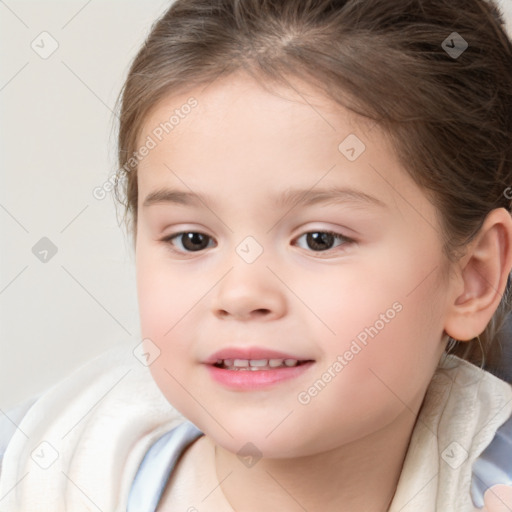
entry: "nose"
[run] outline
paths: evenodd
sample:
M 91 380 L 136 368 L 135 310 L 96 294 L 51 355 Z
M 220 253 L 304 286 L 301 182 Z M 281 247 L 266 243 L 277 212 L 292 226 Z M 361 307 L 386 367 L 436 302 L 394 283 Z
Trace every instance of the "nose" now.
M 212 306 L 213 312 L 219 319 L 226 319 L 231 318 L 243 321 L 256 320 L 263 320 L 268 321 L 278 319 L 286 313 L 286 299 L 282 284 L 270 270 L 261 262 L 249 264 L 242 261 L 235 264 L 227 274 L 221 279 L 220 283 L 216 286 Z

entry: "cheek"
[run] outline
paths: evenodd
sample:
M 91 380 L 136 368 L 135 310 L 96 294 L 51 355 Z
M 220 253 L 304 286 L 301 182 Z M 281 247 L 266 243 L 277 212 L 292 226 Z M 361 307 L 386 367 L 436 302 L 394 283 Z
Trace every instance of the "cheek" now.
M 433 332 L 427 317 L 422 317 L 421 303 L 404 299 L 389 311 L 385 307 L 389 303 L 378 300 L 367 302 L 365 315 L 358 309 L 363 303 L 351 303 L 344 316 L 335 327 L 340 334 L 347 325 L 355 335 L 339 336 L 338 340 L 326 347 L 326 357 L 319 369 L 297 396 L 300 408 L 297 412 L 305 418 L 314 417 L 317 424 L 321 426 L 321 433 L 316 431 L 312 442 L 317 449 L 327 449 L 338 444 L 358 439 L 390 424 L 400 415 L 408 415 L 418 411 L 438 360 L 439 337 Z M 388 324 L 378 316 L 387 313 Z
M 205 299 L 215 280 L 205 278 L 204 272 L 198 271 L 195 277 L 175 263 L 170 264 L 159 251 L 152 251 L 141 248 L 136 255 L 137 277 L 137 289 L 141 335 L 144 341 L 146 351 L 154 350 L 156 345 L 159 355 L 149 367 L 154 380 L 166 398 L 178 410 L 192 418 L 195 404 L 188 392 L 195 392 L 189 381 L 198 359 L 195 343 L 197 336 L 197 324 L 194 319 L 207 315 Z
M 428 384 L 442 352 L 444 289 L 437 265 L 426 252 L 395 254 L 393 258 L 381 256 L 373 265 L 352 266 L 350 276 L 344 275 L 339 279 L 324 283 L 326 292 L 323 296 L 318 292 L 313 295 L 317 299 L 313 306 L 332 332 L 321 328 L 325 357 L 316 377 L 322 379 L 322 373 L 330 370 L 337 375 L 321 394 L 321 400 L 317 400 L 319 409 L 339 400 L 354 403 L 354 407 L 360 407 L 363 415 L 377 403 L 388 404 L 389 411 L 393 415 L 393 403 L 398 407 L 404 407 L 402 402 L 415 404 L 419 395 Z M 381 406 L 383 412 L 387 407 Z
M 153 251 L 153 255 L 149 250 L 141 249 L 137 255 L 137 290 L 142 336 L 162 340 L 173 335 L 174 331 L 182 320 L 186 320 L 186 316 L 193 306 L 198 303 L 212 285 L 205 281 L 198 272 L 197 278 L 192 278 L 178 265 L 169 263 L 159 251 Z

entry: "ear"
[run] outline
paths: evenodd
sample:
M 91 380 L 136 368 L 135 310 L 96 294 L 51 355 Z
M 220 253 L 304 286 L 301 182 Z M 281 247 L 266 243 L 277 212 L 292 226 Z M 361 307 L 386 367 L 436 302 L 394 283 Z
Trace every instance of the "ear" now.
M 467 251 L 459 261 L 459 266 L 454 280 L 453 291 L 445 321 L 445 332 L 455 340 L 464 341 L 470 340 L 482 333 L 491 319 L 499 304 L 505 289 L 512 266 L 512 218 L 509 212 L 504 208 L 496 208 L 489 213 L 475 238 L 467 247 Z

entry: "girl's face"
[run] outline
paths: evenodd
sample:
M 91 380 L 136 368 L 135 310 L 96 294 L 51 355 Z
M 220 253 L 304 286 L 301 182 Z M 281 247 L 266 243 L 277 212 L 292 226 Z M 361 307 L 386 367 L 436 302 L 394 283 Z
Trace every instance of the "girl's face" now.
M 137 145 L 145 155 L 139 165 L 136 264 L 142 338 L 150 357 L 150 371 L 167 400 L 218 444 L 235 453 L 250 448 L 267 457 L 301 456 L 328 450 L 365 437 L 417 412 L 446 343 L 443 333 L 452 280 L 445 278 L 440 226 L 435 209 L 401 166 L 381 130 L 334 103 L 303 83 L 275 94 L 264 90 L 248 77 L 240 74 L 163 100 L 147 117 Z M 222 369 L 211 364 L 223 359 Z

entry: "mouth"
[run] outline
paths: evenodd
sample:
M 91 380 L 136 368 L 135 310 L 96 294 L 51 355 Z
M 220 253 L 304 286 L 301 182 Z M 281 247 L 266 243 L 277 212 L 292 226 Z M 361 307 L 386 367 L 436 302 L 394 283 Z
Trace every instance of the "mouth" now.
M 289 358 L 255 359 L 239 359 L 227 358 L 225 359 L 217 359 L 213 366 L 220 369 L 235 371 L 269 371 L 281 368 L 291 368 L 303 365 L 312 362 L 312 360 L 300 360 Z
M 213 380 L 232 390 L 245 391 L 264 389 L 298 378 L 314 365 L 315 360 L 298 357 L 294 354 L 290 354 L 260 347 L 230 347 L 219 351 L 212 355 L 205 363 Z

